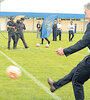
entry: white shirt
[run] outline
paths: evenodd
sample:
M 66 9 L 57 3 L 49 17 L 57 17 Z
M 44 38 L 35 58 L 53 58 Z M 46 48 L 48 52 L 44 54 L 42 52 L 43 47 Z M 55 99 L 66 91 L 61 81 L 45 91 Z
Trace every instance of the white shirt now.
M 61 24 L 57 24 L 57 29 L 61 30 L 61 26 L 62 28 Z
M 74 29 L 74 25 L 72 24 L 73 25 L 69 24 L 68 26 L 69 32 L 70 30 L 73 31 Z

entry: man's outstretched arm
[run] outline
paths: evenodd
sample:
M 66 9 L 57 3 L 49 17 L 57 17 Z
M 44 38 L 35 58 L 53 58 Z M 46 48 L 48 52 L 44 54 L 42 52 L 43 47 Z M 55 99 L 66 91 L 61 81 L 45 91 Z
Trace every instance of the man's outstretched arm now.
M 56 50 L 57 54 L 62 55 L 60 56 L 64 55 L 69 56 L 69 55 L 74 53 L 88 46 L 89 43 L 90 45 L 90 32 L 86 33 L 83 37 L 82 40 L 79 41 L 75 44 L 74 45 L 64 49 L 62 48 L 58 48 L 58 50 Z

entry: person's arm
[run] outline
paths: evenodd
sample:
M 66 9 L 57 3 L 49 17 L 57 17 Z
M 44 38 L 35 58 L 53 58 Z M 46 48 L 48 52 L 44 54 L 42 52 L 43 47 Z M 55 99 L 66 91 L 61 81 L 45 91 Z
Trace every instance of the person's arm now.
M 63 51 L 66 56 L 70 56 L 69 55 L 78 51 L 88 46 L 89 43 L 90 45 L 90 31 L 84 35 L 82 39 L 82 40 L 79 41 L 75 44 L 74 45 L 64 49 Z
M 11 26 L 10 26 L 8 21 L 7 26 L 7 28 L 16 28 Z
M 83 36 L 82 40 L 79 41 L 75 44 L 74 45 L 64 49 L 62 48 L 58 48 L 58 50 L 56 50 L 57 54 L 61 56 L 66 55 L 64 56 L 69 56 L 69 55 L 74 53 L 86 47 L 90 44 L 90 31 L 87 31 L 85 35 Z
M 14 27 L 7 25 L 7 28 L 16 28 Z
M 24 28 L 22 29 L 26 30 L 26 27 L 24 23 Z

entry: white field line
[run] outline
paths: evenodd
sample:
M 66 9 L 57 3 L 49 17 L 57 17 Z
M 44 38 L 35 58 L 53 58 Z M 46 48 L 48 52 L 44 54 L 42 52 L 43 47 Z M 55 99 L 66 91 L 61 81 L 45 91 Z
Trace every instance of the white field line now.
M 39 86 L 47 93 L 51 96 L 56 100 L 60 100 L 62 99 L 55 94 L 50 92 L 51 91 L 47 88 L 49 87 L 47 87 L 43 84 L 31 74 L 28 72 L 18 64 L 8 56 L 3 52 L 1 50 L 0 53 L 4 56 L 11 62 L 18 67 L 31 79 Z
M 84 56 L 88 56 L 87 55 L 79 53 L 76 53 L 76 54 Z

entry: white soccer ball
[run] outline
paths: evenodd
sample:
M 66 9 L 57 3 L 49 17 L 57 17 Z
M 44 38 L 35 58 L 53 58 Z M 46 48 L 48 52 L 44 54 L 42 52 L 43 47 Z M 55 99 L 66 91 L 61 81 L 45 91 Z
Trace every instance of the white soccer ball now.
M 37 42 L 36 47 L 40 47 L 40 44 L 38 43 Z
M 88 49 L 88 53 L 90 53 L 90 49 Z
M 9 66 L 6 71 L 6 72 L 8 76 L 9 77 L 13 79 L 16 79 L 20 77 L 21 75 L 21 71 L 18 67 L 14 66 Z
M 45 47 L 48 48 L 49 48 L 49 44 L 46 44 Z

